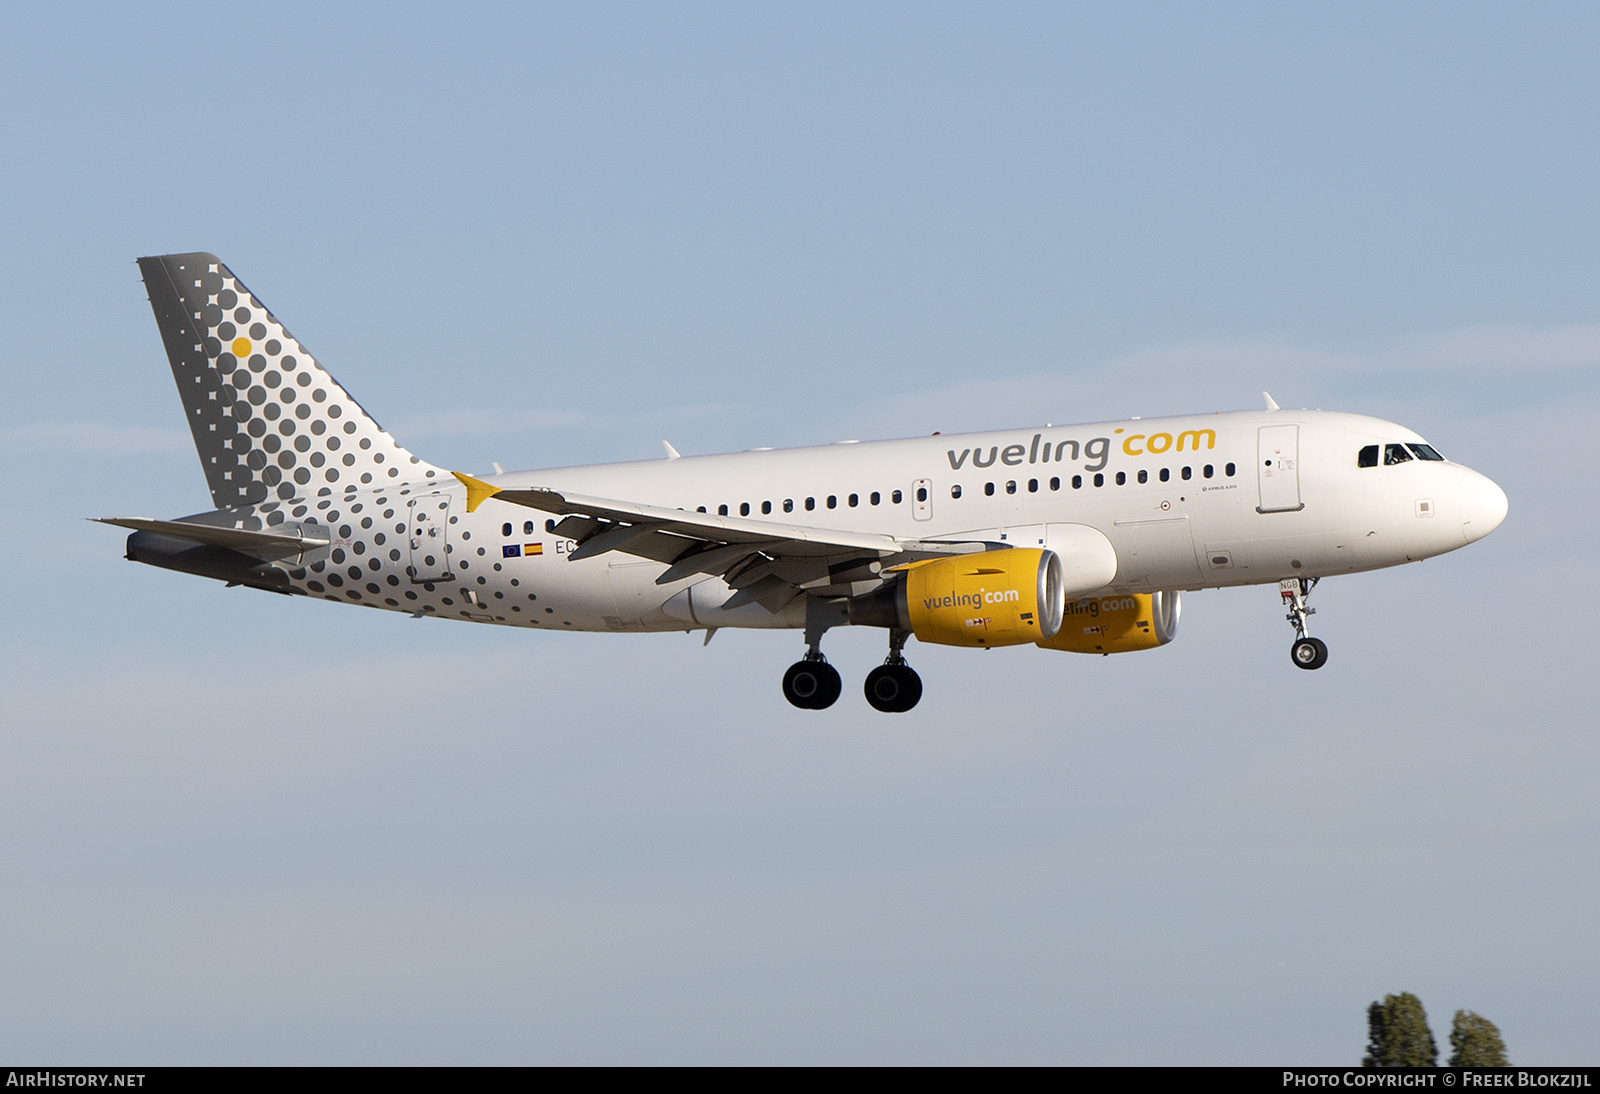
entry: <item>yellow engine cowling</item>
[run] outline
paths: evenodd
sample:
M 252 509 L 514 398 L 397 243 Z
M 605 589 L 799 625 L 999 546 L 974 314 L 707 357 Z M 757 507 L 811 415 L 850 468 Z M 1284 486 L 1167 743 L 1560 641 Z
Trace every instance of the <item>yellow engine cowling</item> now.
M 1121 594 L 1088 597 L 1066 604 L 1061 628 L 1054 636 L 1037 640 L 1041 647 L 1082 653 L 1103 654 L 1149 649 L 1166 644 L 1175 636 L 1181 610 L 1180 593 L 1171 591 L 1151 594 Z
M 989 647 L 1030 643 L 1057 634 L 1065 605 L 1060 558 L 1050 549 L 1013 548 L 912 564 L 907 568 L 903 590 L 905 616 L 914 635 L 923 642 L 958 646 Z

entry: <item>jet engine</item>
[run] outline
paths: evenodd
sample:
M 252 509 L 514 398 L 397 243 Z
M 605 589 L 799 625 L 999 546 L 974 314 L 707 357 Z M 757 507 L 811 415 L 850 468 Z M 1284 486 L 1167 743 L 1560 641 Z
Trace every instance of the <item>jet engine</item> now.
M 1171 641 L 1177 630 L 1181 609 L 1180 594 L 1176 591 L 1147 594 L 1119 594 L 1087 597 L 1065 605 L 1063 622 L 1056 634 L 1037 640 L 1040 647 L 1084 653 L 1106 654 L 1155 648 Z
M 1056 635 L 1061 625 L 1065 603 L 1061 561 L 1052 550 L 1033 548 L 1010 548 L 973 555 L 923 561 L 904 567 L 902 579 L 866 596 L 854 598 L 848 603 L 849 621 L 854 624 L 886 626 L 909 630 L 922 642 L 969 647 L 991 647 L 1029 643 Z

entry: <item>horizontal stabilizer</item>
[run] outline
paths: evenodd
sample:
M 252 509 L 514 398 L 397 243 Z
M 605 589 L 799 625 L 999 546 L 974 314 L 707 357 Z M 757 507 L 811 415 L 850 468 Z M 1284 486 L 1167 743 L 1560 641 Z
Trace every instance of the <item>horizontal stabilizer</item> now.
M 183 539 L 202 544 L 227 548 L 266 561 L 281 559 L 327 545 L 330 541 L 328 534 L 309 534 L 305 528 L 298 526 L 280 526 L 281 531 L 256 531 L 179 521 L 169 521 L 141 518 L 116 517 L 112 518 L 92 518 L 101 523 Z M 319 526 L 317 532 L 328 532 Z

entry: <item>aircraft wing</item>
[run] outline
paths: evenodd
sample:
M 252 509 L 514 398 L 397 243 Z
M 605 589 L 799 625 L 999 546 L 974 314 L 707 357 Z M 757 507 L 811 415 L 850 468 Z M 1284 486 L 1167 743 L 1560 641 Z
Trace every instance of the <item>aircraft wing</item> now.
M 805 592 L 823 596 L 853 596 L 877 586 L 884 569 L 921 559 L 980 552 L 1005 546 L 978 541 L 931 541 L 702 513 L 540 489 L 502 489 L 458 472 L 455 476 L 467 486 L 469 512 L 491 499 L 560 516 L 552 531 L 579 544 L 567 557 L 573 562 L 614 551 L 668 564 L 657 584 L 668 584 L 699 573 L 723 577 L 736 591 L 725 608 L 755 601 L 775 612 Z

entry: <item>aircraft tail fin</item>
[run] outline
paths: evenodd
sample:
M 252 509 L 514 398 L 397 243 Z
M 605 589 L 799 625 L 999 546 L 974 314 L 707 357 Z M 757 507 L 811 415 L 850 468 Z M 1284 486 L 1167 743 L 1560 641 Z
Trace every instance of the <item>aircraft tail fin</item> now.
M 216 509 L 340 493 L 365 485 L 438 481 L 445 473 L 412 455 L 385 432 L 215 255 L 196 253 L 139 258 L 138 262 Z

